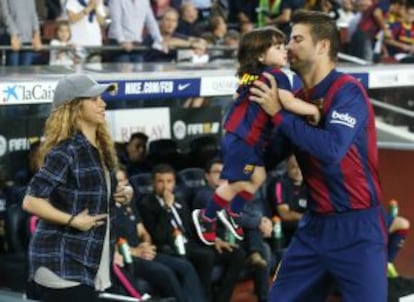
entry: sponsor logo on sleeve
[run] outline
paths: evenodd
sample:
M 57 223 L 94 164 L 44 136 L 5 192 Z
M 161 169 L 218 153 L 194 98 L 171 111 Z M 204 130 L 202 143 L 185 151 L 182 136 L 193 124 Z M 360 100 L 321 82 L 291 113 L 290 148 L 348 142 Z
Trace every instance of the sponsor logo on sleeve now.
M 329 123 L 334 124 L 339 124 L 352 128 L 355 126 L 357 121 L 355 117 L 352 116 L 348 113 L 340 113 L 334 110 L 333 111 L 331 117 L 331 119 Z

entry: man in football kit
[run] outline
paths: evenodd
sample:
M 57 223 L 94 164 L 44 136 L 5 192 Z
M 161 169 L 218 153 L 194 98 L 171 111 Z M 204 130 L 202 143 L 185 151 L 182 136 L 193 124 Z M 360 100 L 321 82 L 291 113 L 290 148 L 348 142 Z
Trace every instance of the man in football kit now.
M 373 108 L 365 91 L 357 79 L 337 71 L 335 65 L 340 43 L 339 34 L 335 23 L 328 15 L 313 11 L 297 11 L 292 18 L 292 34 L 288 46 L 291 69 L 299 74 L 304 86 L 297 96 L 311 103 L 321 103 L 322 118 L 317 126 L 310 125 L 300 117 L 282 109 L 278 99 L 276 82 L 267 74 L 270 86 L 258 81 L 251 90 L 253 95 L 250 99 L 259 103 L 271 117 L 277 131 L 272 142 L 274 156 L 282 158 L 293 152 L 296 156 L 308 188 L 308 211 L 300 221 L 298 229 L 281 261 L 270 295 L 270 301 L 296 302 L 301 301 L 325 301 L 331 283 L 335 283 L 341 294 L 343 302 L 364 302 L 368 301 L 385 302 L 387 298 L 386 257 L 387 232 L 381 202 L 382 198 L 378 172 L 378 152 L 376 144 L 376 132 Z

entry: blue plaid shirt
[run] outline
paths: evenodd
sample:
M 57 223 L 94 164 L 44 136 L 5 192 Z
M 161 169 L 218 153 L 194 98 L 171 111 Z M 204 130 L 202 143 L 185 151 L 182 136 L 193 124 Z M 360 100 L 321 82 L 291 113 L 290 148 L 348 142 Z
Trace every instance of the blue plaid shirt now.
M 34 197 L 47 199 L 53 206 L 69 214 L 76 214 L 87 208 L 90 215 L 108 213 L 107 204 L 108 194 L 104 171 L 100 161 L 98 152 L 80 132 L 66 140 L 55 147 L 47 154 L 44 165 L 32 179 L 29 185 L 27 194 Z M 106 228 L 103 226 L 83 232 L 71 227 L 67 227 L 41 220 L 32 238 L 29 249 L 29 259 L 30 265 L 29 278 L 32 279 L 37 269 L 42 266 L 46 267 L 64 279 L 79 282 L 86 285 L 94 286 L 94 280 L 100 263 Z M 113 171 L 111 174 L 111 192 L 115 191 L 116 181 Z M 111 193 L 110 204 L 110 212 L 113 213 L 114 200 Z M 115 246 L 112 240 L 110 247 Z M 115 238 L 111 234 L 111 239 Z

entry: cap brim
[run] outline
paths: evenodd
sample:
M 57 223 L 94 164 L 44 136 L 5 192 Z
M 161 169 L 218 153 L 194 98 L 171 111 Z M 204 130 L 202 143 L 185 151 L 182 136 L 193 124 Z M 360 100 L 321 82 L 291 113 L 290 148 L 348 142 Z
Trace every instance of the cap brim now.
M 95 97 L 99 96 L 104 93 L 104 92 L 109 91 L 114 89 L 114 85 L 112 84 L 96 84 L 81 95 L 80 97 Z

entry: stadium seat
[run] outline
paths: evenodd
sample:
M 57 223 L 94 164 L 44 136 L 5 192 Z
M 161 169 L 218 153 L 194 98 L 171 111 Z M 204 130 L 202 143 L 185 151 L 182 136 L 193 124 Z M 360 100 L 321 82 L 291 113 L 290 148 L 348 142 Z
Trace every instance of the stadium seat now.
M 150 173 L 141 173 L 143 174 L 138 174 L 134 175 L 129 178 L 129 181 L 133 188 L 137 199 L 138 199 L 143 195 L 151 193 L 153 191 L 152 180 L 152 174 Z
M 164 163 L 172 165 L 178 171 L 183 165 L 183 159 L 181 154 L 179 151 L 177 144 L 174 140 L 170 139 L 160 139 L 158 140 L 154 140 L 149 143 L 148 152 L 148 158 L 150 162 L 154 165 Z
M 219 155 L 220 148 L 216 137 L 212 136 L 202 136 L 193 139 L 189 143 L 189 152 L 188 156 L 191 166 L 195 167 L 204 168 L 204 167 L 208 161 Z
M 29 216 L 27 213 L 23 211 L 20 204 L 10 204 L 6 209 L 5 225 L 6 239 L 8 246 L 8 253 L 0 256 L 0 284 L 12 290 L 22 292 L 26 291 L 27 281 L 27 249 L 30 237 L 29 224 L 28 220 Z

